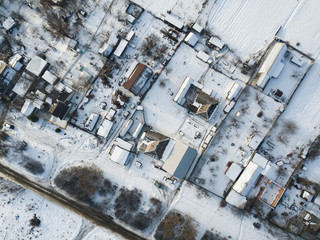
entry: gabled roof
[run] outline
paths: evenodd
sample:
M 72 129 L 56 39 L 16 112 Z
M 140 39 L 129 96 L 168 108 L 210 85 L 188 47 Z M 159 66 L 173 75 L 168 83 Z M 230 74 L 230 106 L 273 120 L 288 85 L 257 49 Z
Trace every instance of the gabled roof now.
M 173 176 L 182 179 L 185 177 L 193 162 L 197 154 L 197 152 L 195 149 L 191 148 L 183 143 L 177 141 L 174 146 L 168 158 L 169 159 L 166 159 L 164 164 L 162 168 L 167 172 Z

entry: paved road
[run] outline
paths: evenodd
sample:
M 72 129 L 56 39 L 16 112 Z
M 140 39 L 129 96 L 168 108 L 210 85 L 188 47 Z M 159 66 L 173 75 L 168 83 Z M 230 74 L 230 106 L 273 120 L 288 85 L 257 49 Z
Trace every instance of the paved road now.
M 73 211 L 88 219 L 98 225 L 109 229 L 119 234 L 128 239 L 137 240 L 146 239 L 132 232 L 113 221 L 112 217 L 105 215 L 79 203 L 68 198 L 52 189 L 43 186 L 30 180 L 21 174 L 11 169 L 4 165 L 0 164 L 0 172 L 7 177 L 13 181 L 21 185 L 26 188 L 36 192 L 40 194 L 48 199 L 68 208 Z

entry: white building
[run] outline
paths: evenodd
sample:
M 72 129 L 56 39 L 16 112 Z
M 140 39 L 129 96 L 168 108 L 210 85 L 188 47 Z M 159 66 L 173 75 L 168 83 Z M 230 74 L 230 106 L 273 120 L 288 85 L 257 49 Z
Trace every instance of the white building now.
M 41 58 L 37 56 L 33 57 L 31 61 L 30 61 L 26 67 L 26 70 L 30 73 L 38 77 L 39 76 L 45 71 L 45 69 L 48 65 L 48 63 L 44 60 Z
M 184 41 L 192 47 L 194 47 L 197 43 L 199 38 L 193 33 L 191 31 L 186 37 Z

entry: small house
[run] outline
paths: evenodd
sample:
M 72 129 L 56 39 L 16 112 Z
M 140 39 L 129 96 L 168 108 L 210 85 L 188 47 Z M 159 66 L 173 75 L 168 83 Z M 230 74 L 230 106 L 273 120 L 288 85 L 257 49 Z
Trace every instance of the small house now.
M 219 50 L 221 50 L 224 46 L 224 42 L 223 42 L 218 38 L 213 36 L 209 39 L 208 44 L 218 49 Z
M 91 114 L 86 122 L 84 126 L 87 130 L 92 131 L 96 125 L 99 119 L 100 115 L 95 113 L 91 113 Z
M 122 57 L 121 56 L 125 50 L 129 42 L 127 40 L 123 39 L 122 39 L 118 45 L 114 52 L 114 55 L 118 57 Z
M 184 23 L 175 17 L 169 14 L 165 17 L 165 22 L 174 27 L 178 30 L 182 30 L 182 29 L 184 25 Z
M 189 32 L 189 33 L 186 37 L 184 41 L 189 45 L 192 47 L 194 47 L 197 43 L 199 38 L 192 32 Z
M 12 17 L 8 17 L 2 24 L 3 28 L 8 32 L 12 30 L 13 28 L 17 26 L 17 24 L 13 18 Z
M 37 56 L 36 56 L 34 57 L 33 57 L 26 67 L 26 71 L 30 74 L 37 77 L 41 76 L 44 72 L 48 65 L 48 63 L 44 60 L 41 58 Z

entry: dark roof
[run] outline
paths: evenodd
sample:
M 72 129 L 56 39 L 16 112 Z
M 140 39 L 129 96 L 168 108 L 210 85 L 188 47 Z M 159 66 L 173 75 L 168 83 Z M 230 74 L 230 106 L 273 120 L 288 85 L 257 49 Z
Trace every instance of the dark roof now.
M 123 87 L 127 89 L 127 90 L 131 90 L 130 89 L 133 85 L 137 79 L 143 71 L 145 68 L 147 66 L 141 63 L 138 63 L 137 65 L 126 82 L 123 85 Z
M 193 162 L 197 154 L 197 151 L 194 149 L 189 147 L 185 153 L 180 161 L 180 162 L 173 175 L 175 177 L 182 179 L 185 177 Z
M 49 112 L 54 116 L 62 120 L 65 118 L 71 106 L 71 104 L 67 104 L 60 102 L 59 102 L 55 104 L 50 108 Z

